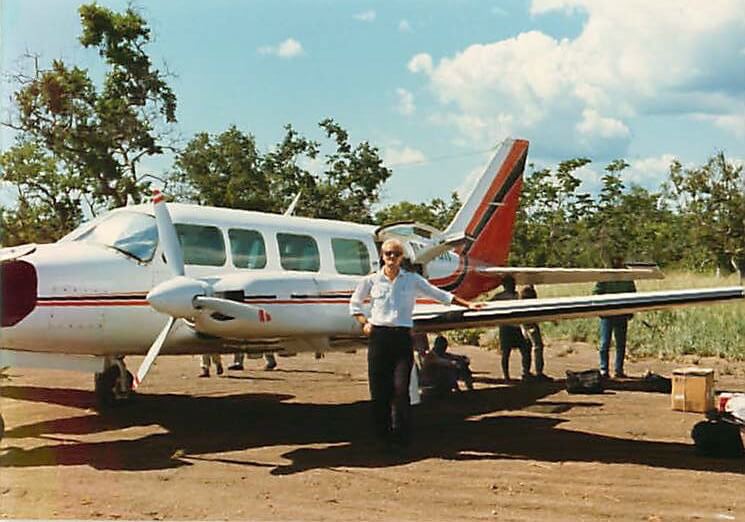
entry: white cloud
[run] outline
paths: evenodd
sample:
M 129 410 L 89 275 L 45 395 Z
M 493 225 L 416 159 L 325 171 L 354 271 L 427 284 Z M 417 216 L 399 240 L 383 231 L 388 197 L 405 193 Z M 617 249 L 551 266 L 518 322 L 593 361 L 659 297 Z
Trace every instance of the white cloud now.
M 258 53 L 264 55 L 274 55 L 284 59 L 290 59 L 304 54 L 304 50 L 300 42 L 299 42 L 293 38 L 288 38 L 275 46 L 263 46 L 258 48 Z
M 415 111 L 414 97 L 412 93 L 405 89 L 401 88 L 397 88 L 396 92 L 398 99 L 397 109 L 401 114 L 406 115 L 412 115 Z
M 401 147 L 394 145 L 386 148 L 383 153 L 383 160 L 387 167 L 392 167 L 422 163 L 428 161 L 425 155 L 422 151 L 406 146 Z
M 359 21 L 366 22 L 374 22 L 376 18 L 376 11 L 372 10 L 367 10 L 353 15 L 353 18 Z
M 658 190 L 662 182 L 667 180 L 670 164 L 678 158 L 672 154 L 667 153 L 659 156 L 632 160 L 629 167 L 622 171 L 622 179 L 628 185 L 634 183 L 650 190 Z
M 695 114 L 694 117 L 699 120 L 712 122 L 716 126 L 730 132 L 741 139 L 745 139 L 745 108 L 743 108 L 742 112 L 730 114 Z
M 490 10 L 492 14 L 499 16 L 508 16 L 509 14 L 507 10 L 498 6 L 493 6 Z
M 604 138 L 627 137 L 630 133 L 628 127 L 622 122 L 616 119 L 601 116 L 598 112 L 593 109 L 585 109 L 582 114 L 582 121 L 577 124 L 576 128 L 581 134 L 588 135 L 599 135 Z
M 417 73 L 422 72 L 428 75 L 432 73 L 433 65 L 432 58 L 429 54 L 425 53 L 419 53 L 410 59 L 407 65 L 408 70 L 413 73 Z
M 410 24 L 407 19 L 402 19 L 401 21 L 400 19 L 398 26 L 398 30 L 401 32 L 410 32 L 412 29 Z
M 745 45 L 745 0 L 717 0 L 685 5 L 678 0 L 630 0 L 623 2 L 608 0 L 533 0 L 530 10 L 535 17 L 558 9 L 563 12 L 582 11 L 586 19 L 581 32 L 574 38 L 557 39 L 538 31 L 525 32 L 504 40 L 472 45 L 436 62 L 427 52 L 414 55 L 408 63 L 408 71 L 425 75 L 436 98 L 448 112 L 447 121 L 470 139 L 476 129 L 486 145 L 502 139 L 505 131 L 521 133 L 545 144 L 558 155 L 585 153 L 623 156 L 632 137 L 635 118 L 648 115 L 675 114 L 706 120 L 738 137 L 745 132 L 745 122 L 742 98 L 742 50 Z

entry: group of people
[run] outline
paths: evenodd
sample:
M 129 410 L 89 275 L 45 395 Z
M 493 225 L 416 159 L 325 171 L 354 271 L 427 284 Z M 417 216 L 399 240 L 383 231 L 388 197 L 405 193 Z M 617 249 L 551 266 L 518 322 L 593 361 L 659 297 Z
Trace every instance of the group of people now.
M 369 338 L 368 359 L 368 377 L 375 435 L 387 447 L 401 447 L 409 444 L 411 429 L 411 410 L 409 388 L 414 359 L 412 328 L 413 324 L 412 315 L 417 296 L 422 295 L 445 304 L 455 303 L 470 309 L 480 309 L 484 304 L 470 302 L 430 284 L 421 274 L 401 269 L 404 256 L 404 246 L 398 239 L 388 239 L 381 246 L 382 269 L 361 279 L 350 300 L 350 313 L 360 324 L 362 332 Z M 543 343 L 539 326 L 531 323 L 519 326 L 507 325 L 500 327 L 501 366 L 505 380 L 510 382 L 509 357 L 513 348 L 518 348 L 521 354 L 523 381 L 552 381 L 544 372 Z M 470 389 L 474 385 L 468 358 L 447 353 L 447 339 L 438 335 L 432 349 L 424 351 L 422 357 L 423 377 L 425 381 L 434 381 L 444 391 L 458 390 L 460 380 Z M 608 376 L 608 353 L 611 335 L 616 337 L 615 377 L 623 377 L 626 329 L 629 315 L 601 318 L 600 371 Z M 517 293 L 514 279 L 508 276 L 503 279 L 503 291 L 493 299 L 532 299 L 537 297 L 534 287 L 529 284 Z M 593 292 L 598 294 L 635 291 L 634 282 L 600 282 Z M 622 259 L 614 258 L 612 263 L 615 268 L 623 267 Z M 368 300 L 372 304 L 368 313 L 363 305 Z M 535 374 L 531 373 L 531 363 L 535 360 Z
M 398 239 L 388 239 L 381 246 L 382 269 L 362 278 L 350 299 L 350 313 L 360 324 L 362 332 L 369 338 L 368 359 L 368 378 L 375 434 L 386 447 L 401 447 L 409 444 L 411 428 L 410 379 L 414 365 L 413 311 L 417 296 L 422 295 L 445 304 L 454 303 L 473 310 L 481 308 L 484 304 L 471 302 L 436 287 L 416 271 L 402 270 L 405 249 Z M 420 352 L 423 382 L 441 392 L 459 390 L 462 381 L 469 390 L 474 387 L 468 357 L 447 353 L 447 338 L 437 335 L 432 349 L 428 349 L 426 336 L 420 335 L 416 337 L 424 347 Z M 544 372 L 543 343 L 539 324 L 530 323 L 519 326 L 505 325 L 499 327 L 502 371 L 505 381 L 510 382 L 509 360 L 512 349 L 517 348 L 521 355 L 523 381 L 552 381 Z M 616 337 L 615 377 L 625 377 L 623 366 L 628 315 L 601 318 L 600 371 L 607 377 L 611 334 Z M 534 287 L 530 284 L 517 292 L 514 278 L 507 276 L 502 281 L 503 291 L 494 296 L 493 300 L 514 299 L 533 299 L 537 297 Z M 599 282 L 593 293 L 599 294 L 636 291 L 632 281 Z M 200 377 L 210 377 L 210 364 L 215 363 L 217 375 L 224 373 L 220 355 L 202 355 Z M 245 353 L 235 353 L 230 370 L 243 370 Z M 274 354 L 264 354 L 266 371 L 274 369 L 277 365 Z M 623 260 L 613 258 L 613 266 L 620 269 Z M 372 304 L 368 313 L 364 305 L 368 300 Z M 536 373 L 531 373 L 532 362 Z
M 499 335 L 501 355 L 501 367 L 505 382 L 511 382 L 509 366 L 509 361 L 512 350 L 516 348 L 520 351 L 522 367 L 522 378 L 523 382 L 536 381 L 551 382 L 553 379 L 544 373 L 544 360 L 543 353 L 544 347 L 540 328 L 537 323 L 519 325 L 504 325 L 499 327 Z M 533 299 L 538 296 L 533 285 L 526 285 L 517 293 L 515 281 L 511 276 L 505 276 L 502 281 L 503 291 L 495 295 L 491 300 Z M 531 365 L 534 360 L 535 374 L 531 373 Z

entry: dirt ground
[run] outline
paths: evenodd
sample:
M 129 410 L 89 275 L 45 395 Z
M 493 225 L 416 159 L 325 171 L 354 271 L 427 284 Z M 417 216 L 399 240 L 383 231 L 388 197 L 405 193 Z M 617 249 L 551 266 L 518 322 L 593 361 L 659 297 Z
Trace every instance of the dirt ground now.
M 281 359 L 275 372 L 261 371 L 262 360 L 248 360 L 247 371 L 198 380 L 198 359 L 191 357 L 161 357 L 135 399 L 104 415 L 93 410 L 92 376 L 65 372 L 10 369 L 0 384 L 0 403 L 7 430 L 0 447 L 0 515 L 7 518 L 303 520 L 627 520 L 745 520 L 745 460 L 718 460 L 695 456 L 689 433 L 702 414 L 671 412 L 669 395 L 645 391 L 640 380 L 616 381 L 603 395 L 567 395 L 562 383 L 503 385 L 497 380 L 498 354 L 464 346 L 453 351 L 470 355 L 477 378 L 476 390 L 425 402 L 415 409 L 415 445 L 405 453 L 389 454 L 372 445 L 369 436 L 365 352 L 330 354 L 319 360 L 307 355 Z M 587 344 L 550 343 L 547 352 L 547 373 L 560 377 L 566 369 L 594 368 L 597 352 Z M 745 390 L 745 364 L 706 359 L 697 363 L 716 368 L 718 389 Z M 664 374 L 694 361 L 630 361 L 627 372 L 639 376 L 648 368 Z M 140 360 L 134 357 L 128 364 L 135 369 Z M 514 353 L 512 364 L 517 373 L 518 356 Z

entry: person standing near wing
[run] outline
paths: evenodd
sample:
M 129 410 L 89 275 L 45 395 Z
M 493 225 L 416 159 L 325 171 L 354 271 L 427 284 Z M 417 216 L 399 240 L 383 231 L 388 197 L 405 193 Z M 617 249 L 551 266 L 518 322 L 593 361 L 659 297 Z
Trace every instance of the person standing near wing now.
M 614 366 L 614 378 L 625 378 L 624 366 L 627 336 L 628 322 L 633 316 L 632 314 L 621 314 L 623 315 L 606 316 L 600 317 L 600 325 L 599 368 L 603 377 L 609 377 L 609 351 L 611 340 L 611 335 L 615 337 L 616 346 Z M 598 295 L 617 293 L 632 293 L 637 291 L 634 281 L 605 281 L 597 283 L 593 290 L 593 294 Z M 615 269 L 622 269 L 625 265 L 623 257 L 616 255 L 611 258 L 611 267 Z
M 413 360 L 413 352 L 411 331 L 413 324 L 412 314 L 417 295 L 422 295 L 447 304 L 455 303 L 473 309 L 478 309 L 481 305 L 464 300 L 432 285 L 421 275 L 400 269 L 404 253 L 403 245 L 398 239 L 389 239 L 384 242 L 381 248 L 383 267 L 362 279 L 355 290 L 350 301 L 350 312 L 362 326 L 363 333 L 369 337 L 368 362 L 368 375 L 375 435 L 384 443 L 399 446 L 407 446 L 410 440 L 411 418 L 409 390 L 409 383 Z M 362 304 L 369 297 L 371 301 L 370 318 L 366 317 Z

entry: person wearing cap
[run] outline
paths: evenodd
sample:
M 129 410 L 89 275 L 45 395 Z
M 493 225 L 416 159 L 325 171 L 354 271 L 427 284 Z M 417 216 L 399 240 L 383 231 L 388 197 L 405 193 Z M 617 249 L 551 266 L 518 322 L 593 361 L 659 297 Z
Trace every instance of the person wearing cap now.
M 600 324 L 599 367 L 602 377 L 609 377 L 609 351 L 611 340 L 611 336 L 615 337 L 616 346 L 614 366 L 614 378 L 625 378 L 624 366 L 627 335 L 628 321 L 633 317 L 632 313 L 619 315 L 600 317 Z M 592 294 L 600 295 L 604 294 L 636 292 L 636 287 L 633 281 L 604 281 L 596 283 Z M 624 268 L 624 259 L 620 256 L 612 256 L 611 261 L 611 267 L 617 269 Z
M 412 315 L 417 296 L 421 295 L 446 304 L 453 303 L 477 310 L 481 305 L 464 300 L 431 284 L 422 275 L 401 269 L 404 253 L 403 244 L 398 239 L 388 239 L 381 246 L 382 268 L 362 279 L 357 286 L 350 300 L 350 312 L 360 324 L 364 335 L 369 336 L 368 363 L 368 377 L 375 434 L 382 443 L 405 447 L 410 441 L 411 420 L 409 383 L 413 362 L 412 333 L 413 320 Z M 368 316 L 362 304 L 369 298 L 371 303 Z

